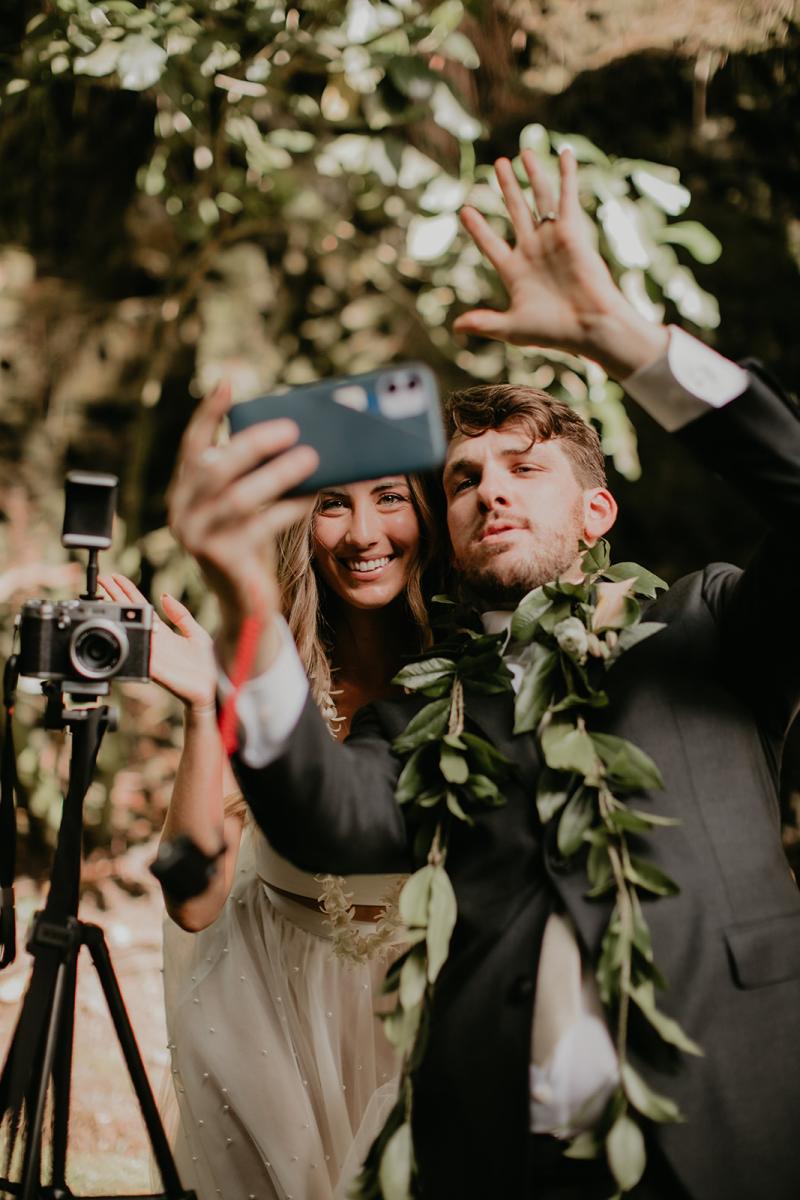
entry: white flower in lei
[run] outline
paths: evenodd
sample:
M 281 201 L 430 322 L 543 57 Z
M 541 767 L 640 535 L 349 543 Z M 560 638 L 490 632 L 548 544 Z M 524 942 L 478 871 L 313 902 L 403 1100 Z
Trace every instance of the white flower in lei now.
M 397 992 L 396 1009 L 383 1017 L 386 1031 L 402 1059 L 399 1099 L 371 1148 L 351 1194 L 354 1200 L 414 1200 L 419 1192 L 411 1126 L 412 1072 L 424 1056 L 431 1000 L 438 975 L 447 959 L 457 902 L 445 865 L 452 821 L 473 823 L 472 812 L 503 804 L 502 786 L 511 765 L 490 743 L 464 729 L 464 694 L 511 691 L 510 675 L 501 657 L 508 642 L 524 670 L 515 703 L 514 734 L 535 733 L 544 764 L 535 799 L 542 823 L 555 825 L 555 841 L 562 860 L 584 864 L 591 897 L 610 897 L 611 909 L 596 969 L 598 987 L 620 1060 L 620 1083 L 594 1128 L 574 1139 L 566 1153 L 581 1159 L 604 1154 L 621 1193 L 633 1189 L 647 1166 L 642 1123 L 682 1120 L 675 1101 L 652 1091 L 628 1060 L 629 1013 L 632 1003 L 660 1040 L 688 1054 L 703 1053 L 674 1020 L 656 1008 L 655 990 L 665 985 L 656 963 L 640 897 L 670 896 L 678 887 L 662 871 L 630 850 L 629 834 L 648 834 L 675 821 L 628 804 L 626 799 L 664 786 L 657 765 L 627 739 L 591 730 L 593 710 L 608 705 L 604 676 L 625 651 L 663 628 L 659 623 L 643 621 L 641 599 L 651 599 L 667 584 L 634 563 L 609 565 L 608 544 L 603 540 L 583 554 L 581 583 L 556 582 L 532 590 L 516 608 L 508 634 L 486 635 L 462 627 L 429 658 L 402 670 L 395 681 L 430 698 L 393 746 L 405 761 L 396 789 L 397 802 L 409 807 L 418 870 L 406 881 L 399 899 L 400 915 L 408 931 L 408 949 L 389 969 L 384 990 Z
M 326 918 L 324 923 L 331 935 L 334 953 L 337 957 L 355 964 L 362 964 L 376 958 L 386 958 L 399 939 L 402 923 L 399 912 L 399 894 L 403 884 L 403 880 L 393 881 L 379 902 L 386 910 L 376 922 L 373 932 L 365 933 L 356 928 L 354 921 L 353 894 L 345 891 L 345 881 L 343 877 L 328 874 L 315 876 L 316 881 L 320 884 L 321 892 L 318 899 Z

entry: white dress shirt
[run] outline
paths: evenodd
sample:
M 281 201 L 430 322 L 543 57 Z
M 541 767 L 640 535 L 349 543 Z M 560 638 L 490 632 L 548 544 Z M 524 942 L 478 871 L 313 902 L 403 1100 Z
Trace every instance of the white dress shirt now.
M 593 1125 L 618 1080 L 618 1059 L 602 1014 L 592 971 L 582 961 L 573 926 L 563 914 L 553 914 L 546 925 L 540 959 L 531 1042 L 531 1130 L 567 1138 Z M 712 407 L 720 408 L 744 392 L 749 382 L 746 372 L 677 327 L 670 327 L 669 349 L 661 359 L 621 382 L 627 393 L 665 429 L 674 432 Z M 269 671 L 243 685 L 237 702 L 242 759 L 253 768 L 263 767 L 278 758 L 297 722 L 308 695 L 308 682 L 285 622 L 280 619 L 281 648 Z M 509 613 L 485 614 L 484 621 L 490 632 L 502 627 L 511 619 Z M 223 703 L 230 690 L 229 681 L 220 670 L 219 691 Z M 523 669 L 508 656 L 516 688 Z

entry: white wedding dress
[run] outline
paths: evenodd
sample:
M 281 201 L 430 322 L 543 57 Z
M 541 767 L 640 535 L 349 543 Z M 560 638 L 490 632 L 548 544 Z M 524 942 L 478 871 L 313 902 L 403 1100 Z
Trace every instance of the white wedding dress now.
M 223 911 L 210 928 L 193 935 L 166 919 L 164 935 L 165 1000 L 173 1085 L 179 1113 L 174 1149 L 183 1185 L 194 1189 L 201 1200 L 342 1200 L 397 1094 L 395 1056 L 375 1015 L 387 962 L 387 955 L 350 961 L 334 953 L 331 929 L 325 915 L 269 888 L 317 899 L 322 889 L 319 879 L 297 870 L 273 851 L 250 819 L 245 826 L 234 885 Z M 380 905 L 401 877 L 361 876 L 343 881 L 354 905 Z M 353 923 L 349 936 L 375 938 L 375 924 Z M 389 960 L 399 951 L 391 946 Z

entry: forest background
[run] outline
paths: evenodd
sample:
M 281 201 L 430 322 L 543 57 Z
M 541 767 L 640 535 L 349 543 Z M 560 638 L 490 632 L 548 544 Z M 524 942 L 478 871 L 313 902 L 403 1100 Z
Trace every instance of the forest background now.
M 757 356 L 791 389 L 800 379 L 800 207 L 800 7 L 795 0 L 443 0 L 323 0 L 293 5 L 274 0 L 20 0 L 0 13 L 0 653 L 10 652 L 13 619 L 26 597 L 77 595 L 84 569 L 59 546 L 64 472 L 77 466 L 120 475 L 120 512 L 113 549 L 101 561 L 131 575 L 156 602 L 164 589 L 184 599 L 209 628 L 216 617 L 196 571 L 165 530 L 164 497 L 182 430 L 199 396 L 224 376 L 237 397 L 416 357 L 435 368 L 443 388 L 500 379 L 534 382 L 567 399 L 600 429 L 623 515 L 613 541 L 615 558 L 640 560 L 670 580 L 714 558 L 745 564 L 762 530 L 745 503 L 704 472 L 592 365 L 568 357 L 452 339 L 452 319 L 475 303 L 502 304 L 504 298 L 456 219 L 467 198 L 505 230 L 502 201 L 492 179 L 493 158 L 531 145 L 555 175 L 558 147 L 568 140 L 579 159 L 582 198 L 602 250 L 627 296 L 645 313 L 679 322 L 731 357 Z M 153 685 L 125 686 L 120 730 L 106 738 L 87 799 L 85 888 L 110 911 L 146 890 L 144 866 L 167 803 L 182 736 L 179 705 Z M 20 871 L 31 879 L 30 908 L 46 871 L 60 816 L 64 747 L 37 726 L 42 702 L 25 690 L 18 705 Z M 800 752 L 796 735 L 782 775 L 787 850 L 796 853 Z M 146 897 L 141 921 L 157 919 Z

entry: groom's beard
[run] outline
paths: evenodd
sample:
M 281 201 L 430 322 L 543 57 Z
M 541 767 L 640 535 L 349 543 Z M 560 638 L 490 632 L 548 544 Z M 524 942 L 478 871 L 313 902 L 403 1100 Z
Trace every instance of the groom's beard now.
M 579 551 L 579 545 L 583 532 L 583 513 L 580 504 L 567 518 L 561 527 L 547 530 L 547 541 L 539 542 L 532 538 L 524 551 L 502 551 L 477 563 L 465 563 L 459 572 L 460 584 L 485 609 L 513 609 L 531 590 L 562 577 L 574 567 Z

